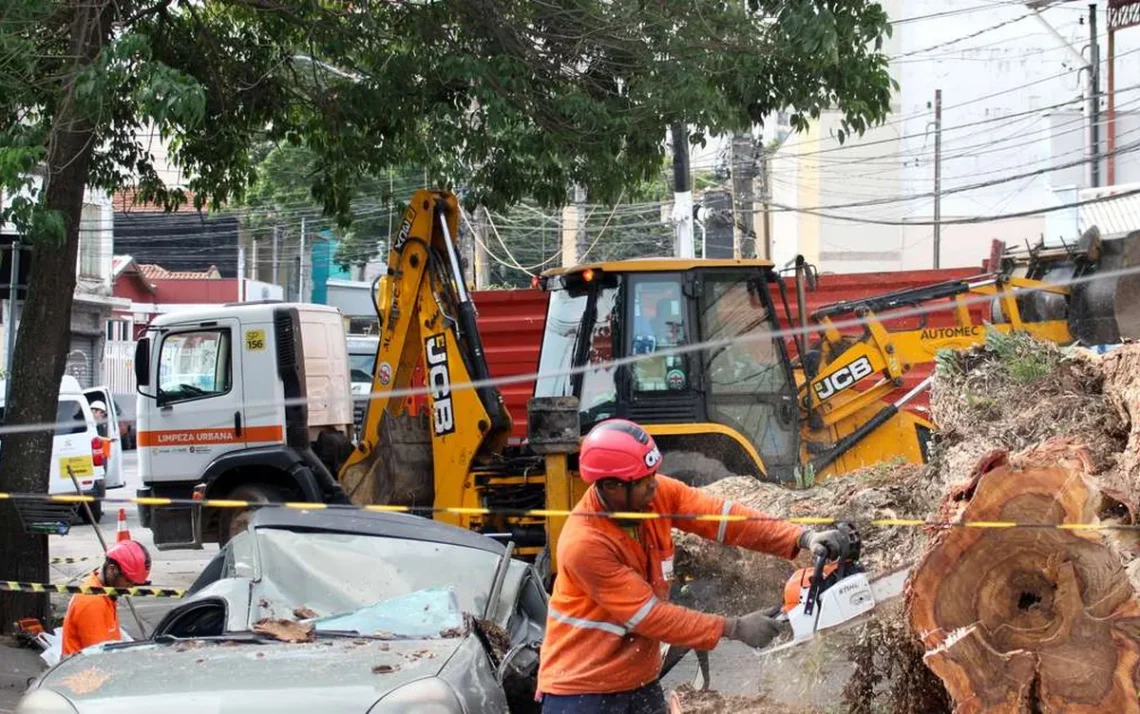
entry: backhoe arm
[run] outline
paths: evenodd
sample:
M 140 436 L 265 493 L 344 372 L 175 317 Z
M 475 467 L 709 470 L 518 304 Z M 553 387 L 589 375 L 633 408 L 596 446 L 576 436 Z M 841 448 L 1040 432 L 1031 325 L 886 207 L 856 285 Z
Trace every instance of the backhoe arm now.
M 473 306 L 452 237 L 457 234 L 459 206 L 453 194 L 421 190 L 413 194 L 389 253 L 387 274 L 377 282 L 376 300 L 380 337 L 372 388 L 359 442 L 340 472 L 340 479 L 354 503 L 418 506 L 457 505 L 463 502 L 463 482 L 477 458 L 499 452 L 511 431 L 511 420 L 498 389 L 486 383 L 472 389 L 471 383 L 488 380 L 489 374 Z M 393 396 L 411 386 L 417 366 L 422 368 L 430 406 L 427 418 L 411 413 L 412 399 Z

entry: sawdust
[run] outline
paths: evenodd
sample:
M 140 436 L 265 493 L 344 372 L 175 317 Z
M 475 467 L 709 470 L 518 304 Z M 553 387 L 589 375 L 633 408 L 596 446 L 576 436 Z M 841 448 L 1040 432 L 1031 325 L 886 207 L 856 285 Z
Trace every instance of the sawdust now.
M 754 696 L 724 695 L 715 691 L 700 691 L 687 684 L 675 689 L 670 698 L 670 714 L 824 714 L 822 709 L 802 707 L 796 708 L 774 701 L 763 695 Z
M 271 637 L 280 641 L 291 643 L 310 642 L 315 640 L 314 628 L 312 624 L 279 619 L 264 618 L 255 622 L 252 628 L 253 632 Z
M 854 472 L 807 490 L 794 490 L 742 476 L 726 478 L 701 489 L 777 518 L 819 516 L 860 521 L 875 518 L 920 517 L 931 511 L 939 498 L 925 467 L 902 463 L 888 463 Z M 777 605 L 781 600 L 784 585 L 796 568 L 809 565 L 804 555 L 796 563 L 738 548 L 718 544 L 675 529 L 675 571 L 679 584 L 676 594 L 679 603 L 709 612 L 728 615 L 740 615 Z M 892 572 L 910 563 L 924 546 L 923 532 L 913 528 L 892 527 L 862 530 L 862 564 L 872 576 Z
M 318 617 L 317 613 L 311 609 L 306 607 L 298 607 L 293 610 L 293 616 L 299 620 L 306 620 Z
M 111 674 L 90 666 L 64 678 L 59 683 L 77 695 L 85 695 L 96 691 L 111 678 Z

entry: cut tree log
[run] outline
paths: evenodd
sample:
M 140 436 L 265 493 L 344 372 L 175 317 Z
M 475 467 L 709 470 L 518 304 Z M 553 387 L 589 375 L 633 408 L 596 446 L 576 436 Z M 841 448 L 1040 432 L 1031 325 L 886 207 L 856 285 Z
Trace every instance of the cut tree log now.
M 936 535 L 913 573 L 907 596 L 907 616 L 910 628 L 926 648 L 925 663 L 943 680 L 960 714 L 1040 712 L 1139 712 L 1140 604 L 1112 536 L 1103 531 L 1075 527 L 1112 516 L 1118 504 L 1102 492 L 1088 449 L 1070 440 L 1054 438 L 1011 457 L 1002 452 L 985 458 L 969 484 L 946 495 L 940 517 L 975 522 L 1012 521 L 1043 526 L 1039 528 L 951 527 Z

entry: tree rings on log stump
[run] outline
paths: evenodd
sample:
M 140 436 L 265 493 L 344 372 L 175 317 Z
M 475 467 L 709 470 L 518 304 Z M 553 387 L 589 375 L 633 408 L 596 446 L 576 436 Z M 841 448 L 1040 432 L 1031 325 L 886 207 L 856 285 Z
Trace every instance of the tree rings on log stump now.
M 951 527 L 934 539 L 913 573 L 907 597 L 907 621 L 926 649 L 925 662 L 944 682 L 960 713 L 1039 712 L 1140 712 L 1137 683 L 1140 654 L 1140 607 L 1121 561 L 1101 531 L 1080 528 L 1060 529 L 1054 525 L 1095 523 L 1103 500 L 1086 451 L 1064 440 L 1053 440 L 1016 456 L 991 462 L 970 493 L 956 494 L 961 520 L 975 522 L 1014 521 L 1043 527 Z

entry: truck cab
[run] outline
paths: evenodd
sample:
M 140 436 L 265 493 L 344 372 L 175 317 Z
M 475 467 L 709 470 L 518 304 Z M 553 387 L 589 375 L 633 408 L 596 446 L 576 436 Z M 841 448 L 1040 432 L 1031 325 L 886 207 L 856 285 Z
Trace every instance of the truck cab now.
M 136 347 L 135 364 L 137 385 L 137 438 L 143 497 L 232 499 L 253 502 L 313 501 L 334 502 L 346 500 L 334 475 L 351 447 L 352 403 L 343 322 L 338 309 L 320 305 L 269 302 L 235 304 L 170 313 L 156 318 Z M 250 509 L 203 509 L 186 502 L 167 505 L 140 506 L 140 520 L 152 530 L 157 549 L 200 548 L 204 542 L 224 543 L 247 525 Z

